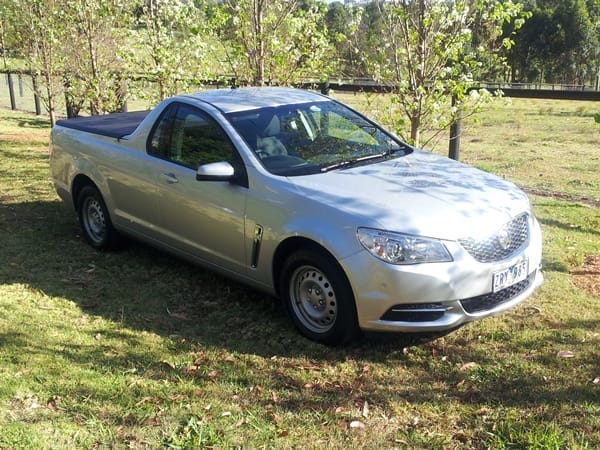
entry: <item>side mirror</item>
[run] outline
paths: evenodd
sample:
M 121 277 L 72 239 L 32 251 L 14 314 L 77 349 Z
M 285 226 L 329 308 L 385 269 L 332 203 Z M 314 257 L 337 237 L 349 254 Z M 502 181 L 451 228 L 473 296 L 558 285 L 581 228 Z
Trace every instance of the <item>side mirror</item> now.
M 200 166 L 197 171 L 196 178 L 199 181 L 230 181 L 234 178 L 235 174 L 235 170 L 233 166 L 228 162 L 222 161 L 223 162 L 218 162 L 206 164 Z

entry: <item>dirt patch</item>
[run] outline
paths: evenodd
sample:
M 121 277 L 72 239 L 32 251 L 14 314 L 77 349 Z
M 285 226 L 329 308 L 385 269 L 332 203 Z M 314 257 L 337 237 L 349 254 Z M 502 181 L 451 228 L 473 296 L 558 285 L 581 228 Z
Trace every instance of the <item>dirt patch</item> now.
M 589 292 L 595 296 L 600 297 L 600 255 L 596 255 L 587 257 L 582 268 L 576 270 L 571 272 L 572 278 L 575 285 Z
M 38 142 L 47 142 L 48 138 L 48 133 L 37 133 L 39 134 L 31 133 L 21 133 L 19 134 L 0 134 L 0 140 L 8 141 L 25 142 L 29 142 L 33 141 Z
M 590 206 L 594 208 L 600 208 L 600 198 L 596 198 L 585 196 L 580 196 L 572 194 L 564 193 L 560 193 L 541 190 L 533 188 L 521 187 L 525 192 L 529 194 L 561 200 L 584 204 Z

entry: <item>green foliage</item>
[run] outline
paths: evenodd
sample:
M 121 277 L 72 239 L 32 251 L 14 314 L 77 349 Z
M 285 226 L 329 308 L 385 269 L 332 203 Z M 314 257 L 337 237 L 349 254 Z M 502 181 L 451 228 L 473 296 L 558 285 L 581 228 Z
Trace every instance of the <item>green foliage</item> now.
M 429 127 L 435 133 L 447 127 L 457 116 L 457 112 L 468 113 L 492 97 L 482 92 L 470 95 L 477 76 L 482 74 L 481 61 L 487 61 L 488 66 L 501 67 L 506 63 L 498 49 L 511 46 L 510 36 L 504 36 L 504 26 L 508 21 L 518 26 L 524 18 L 520 4 L 510 1 L 482 0 L 477 2 L 428 0 L 410 1 L 397 0 L 377 3 L 380 16 L 380 44 L 371 55 L 369 66 L 370 72 L 374 78 L 391 86 L 393 103 L 397 106 L 388 119 L 399 132 L 395 115 L 405 115 L 410 124 L 410 134 L 404 138 L 417 145 L 422 144 L 421 135 L 424 128 Z M 454 99 L 453 108 L 446 107 L 450 96 Z M 478 29 L 477 40 L 473 34 Z
M 589 83 L 596 84 L 600 68 L 600 10 L 595 1 L 577 0 L 566 0 L 558 2 L 551 0 L 526 1 L 526 7 L 533 15 L 516 34 L 515 45 L 508 56 L 513 70 L 513 80 L 520 82 L 579 84 Z
M 464 327 L 444 337 L 406 348 L 400 339 L 368 340 L 347 348 L 324 347 L 300 338 L 272 298 L 132 241 L 119 252 L 96 252 L 84 243 L 73 214 L 60 203 L 48 178 L 48 120 L 0 109 L 0 240 L 3 246 L 0 279 L 0 448 L 28 449 L 155 448 L 425 448 L 454 450 L 500 448 L 600 448 L 600 401 L 598 364 L 600 305 L 598 298 L 573 283 L 585 257 L 600 254 L 600 210 L 577 202 L 533 196 L 533 206 L 543 226 L 545 283 L 532 298 L 508 312 Z M 589 118 L 592 107 L 575 102 L 523 100 L 484 108 L 480 126 L 467 127 L 465 158 L 486 163 L 494 173 L 535 187 L 541 177 L 529 168 L 562 175 L 546 182 L 553 193 L 576 192 L 566 183 L 574 178 L 597 184 L 599 139 Z M 600 184 L 578 191 L 581 197 L 600 198 Z
M 75 0 L 65 2 L 60 6 L 62 23 L 64 27 L 61 36 L 62 48 L 61 52 L 65 60 L 64 67 L 61 68 L 63 84 L 67 103 L 67 111 L 72 115 L 77 115 L 84 105 L 89 105 L 91 114 L 100 114 L 120 110 L 126 99 L 125 76 L 115 68 L 122 66 L 122 61 L 119 57 L 119 51 L 125 44 L 122 31 L 128 24 L 127 15 L 120 12 L 126 10 L 129 2 L 122 0 Z
M 201 8 L 186 2 L 167 0 L 154 0 L 150 2 L 141 1 L 136 6 L 135 28 L 129 28 L 129 38 L 128 45 L 122 48 L 120 54 L 125 61 L 130 74 L 139 75 L 153 79 L 158 87 L 158 92 L 151 92 L 149 96 L 145 84 L 134 93 L 137 97 L 145 98 L 153 103 L 183 91 L 187 91 L 193 86 L 198 86 L 200 80 L 208 79 L 211 74 L 208 63 L 211 56 L 214 38 L 211 33 L 209 23 Z
M 204 80 L 236 81 L 240 84 L 294 84 L 301 81 L 323 81 L 333 77 L 347 77 L 389 83 L 392 101 L 380 109 L 378 119 L 397 131 L 405 140 L 424 146 L 434 141 L 458 115 L 469 116 L 493 98 L 487 92 L 472 92 L 477 81 L 558 82 L 596 85 L 600 79 L 600 2 L 596 0 L 527 0 L 519 1 L 481 0 L 374 0 L 361 5 L 313 0 L 227 0 L 223 1 L 145 0 L 0 0 L 0 54 L 4 68 L 10 66 L 10 58 L 20 58 L 19 69 L 30 69 L 35 75 L 34 87 L 54 121 L 57 104 L 66 102 L 69 115 L 86 110 L 92 114 L 119 110 L 128 99 L 137 98 L 151 104 L 176 93 L 197 89 Z
M 238 82 L 243 84 L 262 85 L 269 84 L 284 85 L 299 81 L 323 72 L 328 63 L 331 48 L 327 36 L 327 30 L 322 20 L 324 13 L 323 4 L 315 2 L 302 5 L 298 0 L 239 0 L 233 1 L 227 0 L 223 4 L 220 14 L 221 30 L 219 40 L 227 56 L 227 64 Z

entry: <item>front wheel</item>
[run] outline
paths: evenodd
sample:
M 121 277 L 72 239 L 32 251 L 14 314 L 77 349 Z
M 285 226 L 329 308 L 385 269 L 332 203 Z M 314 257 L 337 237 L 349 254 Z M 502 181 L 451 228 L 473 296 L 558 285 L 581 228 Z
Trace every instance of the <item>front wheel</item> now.
M 77 209 L 79 222 L 86 240 L 91 246 L 97 249 L 106 249 L 112 247 L 116 244 L 118 237 L 117 231 L 113 227 L 106 205 L 99 191 L 94 186 L 85 186 L 78 195 Z
M 356 337 L 359 331 L 358 327 L 355 302 L 351 287 L 341 268 L 331 256 L 322 251 L 312 251 L 302 250 L 291 255 L 284 264 L 280 283 L 280 291 L 287 310 L 294 324 L 303 335 L 318 342 L 332 345 L 346 343 Z

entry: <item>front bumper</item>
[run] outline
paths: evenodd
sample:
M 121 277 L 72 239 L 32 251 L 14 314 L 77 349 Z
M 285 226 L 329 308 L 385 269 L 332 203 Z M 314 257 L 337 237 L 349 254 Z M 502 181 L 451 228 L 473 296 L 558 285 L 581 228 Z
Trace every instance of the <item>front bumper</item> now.
M 482 263 L 475 260 L 458 243 L 448 242 L 447 246 L 454 258 L 454 262 L 411 265 L 391 265 L 377 259 L 365 251 L 343 260 L 342 264 L 348 276 L 355 296 L 359 326 L 365 331 L 400 332 L 433 332 L 450 330 L 463 324 L 499 313 L 513 307 L 527 298 L 544 281 L 541 269 L 541 233 L 538 222 L 532 218 L 529 240 L 516 254 L 500 262 Z M 523 261 L 528 261 L 528 273 L 525 280 L 492 293 L 493 275 Z

